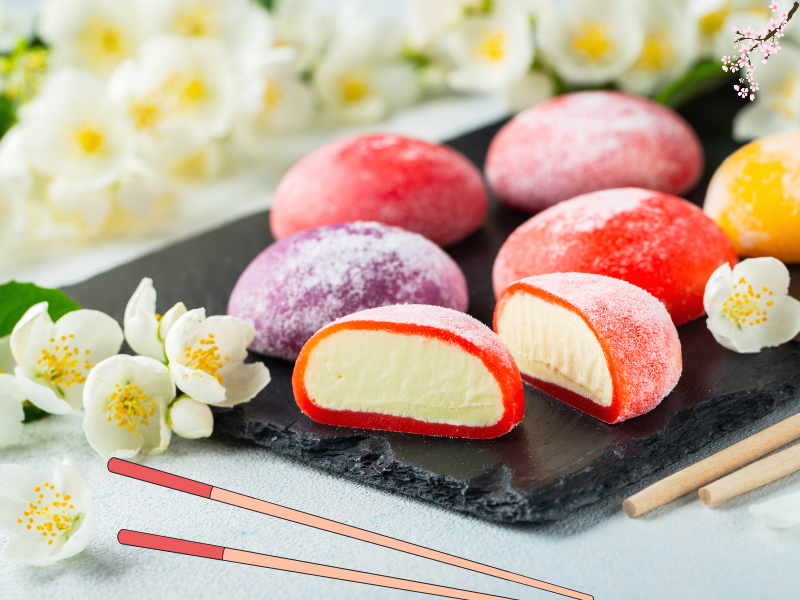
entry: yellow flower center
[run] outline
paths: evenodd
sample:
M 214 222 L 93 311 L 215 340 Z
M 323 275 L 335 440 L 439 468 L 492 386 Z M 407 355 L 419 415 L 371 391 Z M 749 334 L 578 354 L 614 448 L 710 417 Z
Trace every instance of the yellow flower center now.
M 154 101 L 147 99 L 132 103 L 130 110 L 130 114 L 136 129 L 147 130 L 155 128 L 162 116 L 160 107 Z
M 646 36 L 642 52 L 636 64 L 637 69 L 648 71 L 657 71 L 667 66 L 672 59 L 674 55 L 669 38 L 664 31 L 657 31 Z
M 34 491 L 37 495 L 36 503 L 30 502 L 22 517 L 17 519 L 18 523 L 25 524 L 27 531 L 35 530 L 41 533 L 42 537 L 47 538 L 48 545 L 52 545 L 56 537 L 62 533 L 67 539 L 75 523 L 80 519 L 80 515 L 72 517 L 68 511 L 75 509 L 74 505 L 70 504 L 71 496 L 67 494 L 54 493 L 55 487 L 47 482 L 40 486 L 35 486 Z
M 73 146 L 78 153 L 86 155 L 94 155 L 103 154 L 105 147 L 105 137 L 104 132 L 100 128 L 88 123 L 83 123 L 72 132 Z
M 793 120 L 796 114 L 795 103 L 791 101 L 794 95 L 798 82 L 797 74 L 789 73 L 777 85 L 769 86 L 769 103 L 772 109 L 788 120 Z
M 217 11 L 217 7 L 211 2 L 207 2 L 200 0 L 189 0 L 181 3 L 173 19 L 173 29 L 180 34 L 193 37 L 202 37 L 213 36 L 217 34 L 218 30 L 216 15 Z
M 190 346 L 186 346 L 184 357 L 188 360 L 187 365 L 195 369 L 203 371 L 216 378 L 219 383 L 223 384 L 223 378 L 219 372 L 223 366 L 223 360 L 221 356 L 213 334 L 208 334 L 207 339 L 202 339 L 198 341 L 199 347 L 194 349 Z M 224 361 L 229 361 L 230 357 L 224 357 Z
M 369 82 L 368 77 L 362 74 L 345 74 L 339 78 L 339 85 L 342 98 L 347 102 L 356 102 L 360 100 L 369 93 Z
M 480 35 L 480 40 L 473 50 L 474 55 L 479 59 L 489 63 L 493 63 L 502 60 L 506 53 L 506 37 L 502 31 L 493 32 L 487 31 L 483 31 Z
M 590 60 L 594 62 L 613 49 L 613 45 L 607 31 L 607 26 L 602 23 L 598 23 L 580 22 L 578 29 L 578 34 L 573 37 L 572 42 L 572 46 L 575 51 L 582 54 Z
M 46 348 L 41 350 L 41 357 L 37 363 L 45 380 L 56 388 L 60 395 L 65 395 L 61 387 L 70 387 L 74 384 L 83 384 L 86 380 L 84 373 L 88 372 L 93 366 L 86 357 L 91 352 L 87 349 L 84 353 L 83 365 L 79 365 L 81 353 L 78 347 L 70 346 L 69 340 L 75 336 L 71 334 L 67 336 L 62 336 L 59 344 L 54 347 L 52 352 Z M 50 343 L 57 343 L 56 338 L 51 338 Z
M 730 3 L 727 3 L 717 10 L 707 14 L 700 18 L 699 22 L 700 28 L 704 35 L 708 37 L 712 37 L 720 30 L 731 11 Z
M 150 399 L 139 386 L 128 384 L 124 387 L 117 383 L 115 392 L 111 394 L 107 410 L 109 411 L 108 422 L 116 420 L 118 429 L 124 427 L 130 432 L 141 433 L 140 426 L 145 427 L 149 426 L 148 418 L 154 416 L 156 412 L 156 402 Z
M 283 98 L 283 93 L 279 84 L 270 78 L 268 77 L 265 82 L 265 88 L 262 97 L 262 108 L 260 117 L 263 119 L 269 119 L 280 104 Z
M 742 325 L 748 325 L 752 326 L 767 322 L 768 308 L 772 307 L 774 303 L 770 298 L 775 292 L 764 286 L 761 291 L 755 291 L 743 276 L 733 287 L 733 290 L 727 301 L 723 303 L 723 314 L 733 321 L 741 329 Z
M 114 23 L 100 17 L 95 17 L 88 20 L 77 41 L 78 46 L 88 62 L 97 67 L 109 62 L 117 62 L 129 53 L 129 45 L 127 37 L 122 29 Z

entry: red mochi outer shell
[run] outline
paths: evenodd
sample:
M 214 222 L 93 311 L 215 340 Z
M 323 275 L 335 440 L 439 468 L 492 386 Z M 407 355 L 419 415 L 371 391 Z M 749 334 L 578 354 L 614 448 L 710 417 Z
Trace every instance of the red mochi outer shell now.
M 324 424 L 441 436 L 480 439 L 491 439 L 507 433 L 523 420 L 525 401 L 520 373 L 510 352 L 496 333 L 469 315 L 447 308 L 423 305 L 396 305 L 365 310 L 344 317 L 318 331 L 302 349 L 295 365 L 292 380 L 295 399 L 300 409 L 312 419 Z M 462 426 L 430 422 L 384 414 L 328 409 L 318 406 L 306 391 L 305 374 L 309 358 L 315 346 L 323 339 L 343 329 L 387 331 L 399 335 L 420 335 L 450 343 L 479 358 L 498 383 L 503 397 L 504 412 L 500 420 L 493 425 L 486 427 Z
M 693 188 L 703 173 L 704 157 L 699 138 L 686 121 L 671 109 L 647 99 L 613 91 L 589 91 L 567 94 L 534 106 L 520 113 L 500 130 L 492 142 L 486 158 L 485 171 L 490 188 L 501 203 L 518 210 L 536 212 L 578 195 L 604 189 L 624 187 L 642 187 L 680 195 Z
M 534 216 L 514 231 L 501 248 L 493 266 L 493 284 L 496 298 L 513 282 L 524 277 L 549 273 L 568 272 L 594 273 L 624 280 L 645 290 L 663 302 L 677 326 L 699 317 L 704 313 L 703 298 L 706 283 L 714 271 L 726 262 L 732 266 L 738 262 L 734 247 L 723 231 L 696 206 L 672 195 L 638 188 L 623 188 L 590 193 L 561 203 Z
M 615 423 L 650 412 L 675 388 L 682 371 L 682 357 L 679 336 L 663 304 L 644 290 L 620 280 L 604 276 L 581 273 L 555 273 L 521 279 L 507 288 L 497 302 L 494 319 L 495 330 L 505 302 L 518 291 L 526 292 L 578 314 L 594 333 L 603 351 L 612 380 L 613 392 L 611 404 L 605 407 L 557 385 L 526 377 L 526 381 L 558 399 L 607 423 Z
M 379 222 L 400 227 L 422 235 L 441 246 L 447 246 L 463 239 L 481 226 L 487 210 L 487 198 L 480 173 L 467 158 L 449 147 L 391 134 L 370 134 L 333 142 L 316 150 L 297 163 L 283 178 L 276 191 L 270 217 L 271 230 L 277 240 L 306 229 L 329 224 L 361 220 Z

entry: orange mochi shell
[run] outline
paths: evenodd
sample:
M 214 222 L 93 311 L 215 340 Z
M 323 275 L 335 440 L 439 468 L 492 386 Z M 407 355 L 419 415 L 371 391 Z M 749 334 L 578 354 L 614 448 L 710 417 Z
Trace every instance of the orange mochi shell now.
M 507 433 L 522 421 L 524 414 L 524 394 L 520 372 L 508 349 L 493 331 L 472 317 L 461 312 L 441 307 L 424 305 L 395 305 L 360 311 L 342 318 L 318 331 L 303 347 L 296 362 L 292 378 L 295 399 L 300 409 L 315 421 L 331 425 L 473 439 L 491 439 Z M 503 397 L 503 415 L 497 423 L 486 427 L 478 427 L 436 423 L 405 417 L 359 411 L 333 410 L 321 407 L 310 398 L 305 385 L 305 375 L 309 359 L 316 345 L 325 338 L 345 329 L 354 330 L 378 330 L 400 335 L 418 335 L 443 341 L 457 346 L 479 359 L 497 381 Z
M 533 295 L 564 308 L 580 316 L 595 335 L 603 351 L 612 381 L 613 391 L 611 403 L 606 407 L 554 384 L 523 375 L 524 380 L 560 400 L 607 423 L 615 423 L 644 414 L 654 409 L 672 390 L 679 380 L 682 370 L 681 346 L 677 331 L 668 313 L 661 302 L 644 290 L 621 280 L 599 275 L 579 273 L 557 273 L 526 278 L 513 283 L 503 293 L 497 303 L 494 315 L 494 327 L 496 332 L 499 317 L 506 302 L 518 291 Z

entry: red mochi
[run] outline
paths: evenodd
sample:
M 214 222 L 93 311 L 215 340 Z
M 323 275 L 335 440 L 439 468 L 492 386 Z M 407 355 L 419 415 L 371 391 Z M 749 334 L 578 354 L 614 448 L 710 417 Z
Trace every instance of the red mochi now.
M 563 95 L 523 111 L 502 128 L 492 142 L 486 158 L 485 171 L 490 188 L 501 203 L 518 210 L 536 212 L 577 195 L 604 189 L 626 187 L 642 187 L 680 195 L 691 189 L 701 179 L 704 163 L 703 151 L 698 137 L 686 121 L 671 109 L 644 98 L 612 91 L 588 91 Z
M 442 307 L 423 305 L 396 305 L 359 311 L 322 328 L 303 346 L 294 368 L 292 382 L 295 399 L 300 409 L 312 419 L 324 424 L 461 438 L 488 439 L 504 435 L 523 420 L 525 401 L 520 373 L 510 352 L 496 334 L 482 323 L 463 313 Z M 493 392 L 490 408 L 493 416 L 482 424 L 473 423 L 468 413 L 480 405 L 481 380 L 488 381 Z M 406 409 L 390 408 L 386 398 L 394 393 L 408 399 Z M 366 356 L 360 356 L 353 337 L 366 334 L 366 339 Z M 438 404 L 442 419 L 427 418 L 422 410 Z M 416 351 L 409 353 L 403 341 L 415 339 L 418 344 Z M 390 344 L 375 344 L 375 333 Z M 444 360 L 435 361 L 441 349 L 445 349 Z M 338 394 L 343 402 L 337 406 L 334 397 Z M 459 354 L 469 358 L 467 362 L 458 361 Z
M 563 272 L 593 273 L 621 279 L 642 288 L 663 302 L 677 326 L 699 317 L 704 313 L 703 300 L 705 286 L 713 271 L 726 262 L 733 266 L 738 262 L 734 247 L 723 231 L 696 206 L 672 195 L 638 188 L 623 188 L 590 193 L 559 204 L 533 217 L 517 229 L 501 247 L 493 267 L 493 285 L 497 298 L 514 281 L 534 275 Z
M 461 240 L 480 227 L 487 211 L 487 199 L 480 173 L 470 161 L 458 152 L 445 146 L 390 134 L 370 134 L 333 142 L 316 150 L 297 163 L 283 178 L 276 191 L 270 217 L 271 229 L 276 239 L 282 239 L 303 230 L 324 225 L 354 221 L 375 221 L 403 228 L 422 235 L 441 246 L 449 245 Z

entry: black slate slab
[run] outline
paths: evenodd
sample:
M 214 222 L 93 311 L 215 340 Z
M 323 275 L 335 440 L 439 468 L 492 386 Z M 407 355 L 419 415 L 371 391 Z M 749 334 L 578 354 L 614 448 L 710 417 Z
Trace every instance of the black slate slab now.
M 764 416 L 780 403 L 797 398 L 800 385 L 800 344 L 794 342 L 754 355 L 737 355 L 718 346 L 701 319 L 679 328 L 684 355 L 684 374 L 674 392 L 653 412 L 617 425 L 607 425 L 526 386 L 526 417 L 520 426 L 504 437 L 487 441 L 446 439 L 320 425 L 303 416 L 292 399 L 290 362 L 261 357 L 271 370 L 273 382 L 250 403 L 233 409 L 216 409 L 215 435 L 225 434 L 252 441 L 312 465 L 367 483 L 491 520 L 506 522 L 545 522 L 561 519 L 583 506 L 599 500 L 631 484 L 729 432 Z M 64 290 L 86 307 L 96 308 L 121 319 L 125 304 L 142 276 L 154 278 L 161 312 L 179 300 L 191 307 L 205 306 L 209 314 L 224 314 L 231 289 L 247 263 L 272 241 L 265 212 L 158 252 Z M 470 287 L 470 313 L 490 325 L 494 304 L 490 275 L 494 256 L 509 233 L 528 217 L 494 205 L 484 229 L 448 250 L 464 270 Z M 736 146 L 729 138 L 731 116 L 741 105 L 721 92 L 688 105 L 683 112 L 703 138 L 709 164 L 704 182 L 688 197 L 700 204 L 709 175 Z M 450 142 L 480 165 L 497 124 Z M 800 298 L 800 269 L 793 268 L 793 294 Z

